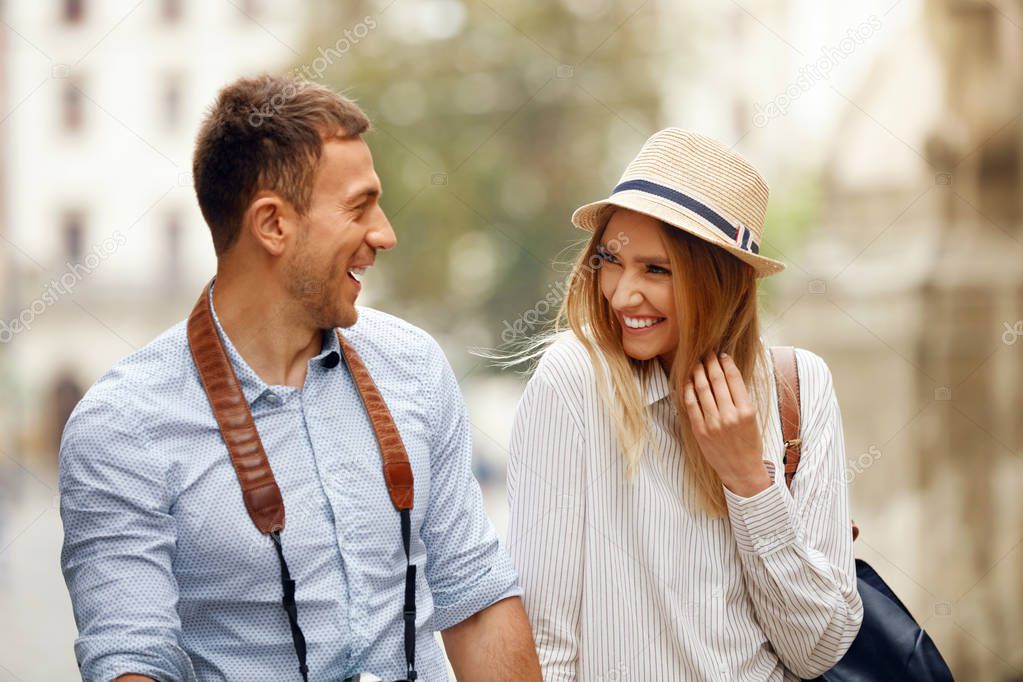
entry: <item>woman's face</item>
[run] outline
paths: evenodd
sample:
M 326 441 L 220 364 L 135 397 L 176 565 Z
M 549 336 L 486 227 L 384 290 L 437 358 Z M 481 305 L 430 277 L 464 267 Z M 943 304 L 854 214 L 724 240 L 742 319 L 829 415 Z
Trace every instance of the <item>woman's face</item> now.
M 601 260 L 599 279 L 602 292 L 622 328 L 622 344 L 627 355 L 638 360 L 659 359 L 668 372 L 679 342 L 678 324 L 674 312 L 674 294 L 670 266 L 659 220 L 621 207 L 614 212 L 599 243 L 597 254 Z

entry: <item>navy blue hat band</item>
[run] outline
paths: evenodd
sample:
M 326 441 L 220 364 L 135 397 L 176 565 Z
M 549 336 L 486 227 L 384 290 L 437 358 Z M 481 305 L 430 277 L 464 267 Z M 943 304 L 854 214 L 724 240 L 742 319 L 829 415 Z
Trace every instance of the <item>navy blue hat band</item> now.
M 621 183 L 614 188 L 612 194 L 629 190 L 638 190 L 670 201 L 703 218 L 727 237 L 741 249 L 759 255 L 759 247 L 748 227 L 740 223 L 737 227 L 733 225 L 721 215 L 701 202 L 681 192 L 659 184 L 644 180 L 630 180 Z

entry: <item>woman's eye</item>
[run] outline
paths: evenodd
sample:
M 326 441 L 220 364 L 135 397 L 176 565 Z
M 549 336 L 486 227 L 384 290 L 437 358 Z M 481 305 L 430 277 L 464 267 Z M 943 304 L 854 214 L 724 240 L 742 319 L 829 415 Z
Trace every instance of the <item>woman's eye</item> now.
M 612 264 L 617 263 L 616 257 L 606 250 L 602 248 L 598 248 L 597 253 L 598 257 L 607 262 Z
M 664 268 L 659 266 L 653 265 L 649 266 L 651 274 L 671 274 L 669 269 Z

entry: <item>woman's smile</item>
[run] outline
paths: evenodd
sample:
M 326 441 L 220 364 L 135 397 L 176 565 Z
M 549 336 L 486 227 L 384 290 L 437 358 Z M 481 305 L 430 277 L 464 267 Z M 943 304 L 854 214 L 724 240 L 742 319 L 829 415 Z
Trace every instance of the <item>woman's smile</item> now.
M 649 334 L 656 330 L 661 324 L 667 320 L 667 317 L 644 316 L 635 316 L 622 315 L 621 318 L 623 331 L 627 334 L 640 336 Z

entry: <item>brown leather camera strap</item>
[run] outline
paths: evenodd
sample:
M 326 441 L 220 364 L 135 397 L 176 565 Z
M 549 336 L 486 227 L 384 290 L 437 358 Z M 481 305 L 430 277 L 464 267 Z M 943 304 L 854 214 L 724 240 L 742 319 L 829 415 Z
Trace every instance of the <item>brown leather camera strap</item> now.
M 187 332 L 190 350 L 241 487 L 244 504 L 252 521 L 261 532 L 271 536 L 280 561 L 284 597 L 283 604 L 288 616 L 303 679 L 307 678 L 305 639 L 298 624 L 295 587 L 282 551 L 281 532 L 285 526 L 285 511 L 283 498 L 264 449 L 246 399 L 216 328 L 210 301 L 211 282 L 207 284 L 188 319 Z M 410 679 L 415 679 L 414 660 L 415 628 L 415 582 L 416 566 L 410 562 L 411 511 L 414 500 L 414 479 L 407 453 L 387 405 L 355 349 L 339 331 L 335 330 L 345 360 L 369 417 L 380 450 L 384 478 L 391 501 L 401 516 L 401 534 L 407 561 L 403 617 L 405 625 L 405 650 Z
M 800 392 L 798 368 L 793 346 L 771 346 L 771 351 L 774 368 L 777 399 L 785 450 L 783 462 L 787 487 L 791 488 L 792 481 L 800 462 L 802 441 L 800 433 Z M 853 520 L 852 525 L 852 535 L 854 542 L 859 534 L 859 528 Z
M 209 302 L 209 285 L 207 285 L 189 317 L 187 328 L 190 350 L 241 487 L 244 503 L 254 524 L 264 534 L 282 530 L 285 523 L 283 499 L 264 450 L 242 390 L 216 329 Z
M 241 487 L 245 504 L 251 518 L 262 533 L 284 529 L 285 517 L 283 500 L 240 385 L 216 329 L 210 304 L 208 284 L 189 317 L 187 328 L 190 348 Z M 413 476 L 407 453 L 388 408 L 362 360 L 349 342 L 336 331 L 343 354 L 368 414 L 381 452 L 385 481 L 393 504 L 397 510 L 413 508 Z
M 387 405 L 372 379 L 370 373 L 349 341 L 339 332 L 335 330 L 345 360 L 353 377 L 372 425 L 380 450 L 383 466 L 383 474 L 391 500 L 397 510 L 412 510 L 414 497 L 413 473 L 405 447 Z

